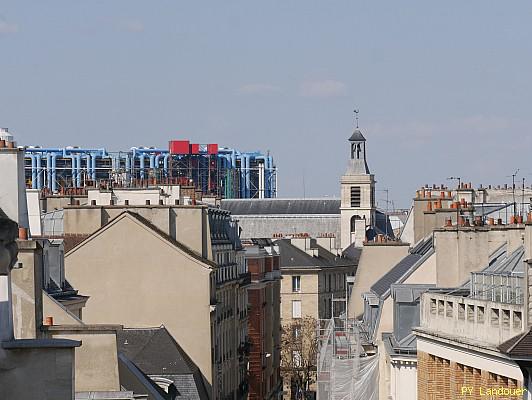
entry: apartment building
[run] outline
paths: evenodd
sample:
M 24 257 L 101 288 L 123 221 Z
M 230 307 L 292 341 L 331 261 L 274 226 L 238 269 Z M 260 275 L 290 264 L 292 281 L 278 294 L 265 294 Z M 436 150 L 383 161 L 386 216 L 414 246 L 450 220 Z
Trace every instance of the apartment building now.
M 238 359 L 238 348 L 247 341 L 247 288 L 249 279 L 236 226 L 228 212 L 209 206 L 129 205 L 93 205 L 74 205 L 64 207 L 64 239 L 74 247 L 67 250 L 65 257 L 66 275 L 72 285 L 91 298 L 84 310 L 84 319 L 89 323 L 115 323 L 134 328 L 145 328 L 163 325 L 199 368 L 212 397 L 219 399 L 239 398 L 244 395 L 246 372 Z
M 275 242 L 280 248 L 280 267 L 282 276 L 281 287 L 281 320 L 283 324 L 288 324 L 295 320 L 308 316 L 317 319 L 328 319 L 345 311 L 345 303 L 347 286 L 346 277 L 355 274 L 356 261 L 346 257 L 333 254 L 316 243 L 315 239 L 307 238 L 300 238 L 296 239 L 282 239 Z
M 280 366 L 281 327 L 280 322 L 280 293 L 281 281 L 279 247 L 273 243 L 271 239 L 253 239 L 243 241 L 246 262 L 251 276 L 251 284 L 248 288 L 249 310 L 249 389 L 248 397 L 251 400 L 276 399 L 281 389 Z
M 479 399 L 489 396 L 500 398 L 529 398 L 531 357 L 527 347 L 530 329 L 530 282 L 531 264 L 529 259 L 531 249 L 532 225 L 527 224 L 520 229 L 523 244 L 506 256 L 490 262 L 486 268 L 478 272 L 472 272 L 469 283 L 453 290 L 435 289 L 422 295 L 420 328 L 414 329 L 417 340 L 418 370 L 418 399 L 428 399 L 436 396 Z

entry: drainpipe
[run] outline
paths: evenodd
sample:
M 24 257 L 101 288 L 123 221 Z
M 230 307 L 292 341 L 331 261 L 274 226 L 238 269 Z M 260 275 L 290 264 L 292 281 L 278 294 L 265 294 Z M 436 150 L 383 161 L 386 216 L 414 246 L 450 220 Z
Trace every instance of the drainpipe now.
M 37 187 L 37 182 L 36 159 L 36 155 L 32 154 L 28 154 L 31 159 L 32 180 L 32 189 L 36 189 Z
M 170 154 L 168 153 L 164 155 L 163 162 L 163 168 L 165 177 L 168 177 L 168 166 Z
M 76 156 L 76 165 L 77 163 L 76 170 L 76 187 L 81 187 L 81 172 L 82 156 L 79 152 Z
M 37 189 L 42 189 L 42 171 L 41 154 L 37 153 L 36 155 L 35 153 L 36 163 L 37 183 Z

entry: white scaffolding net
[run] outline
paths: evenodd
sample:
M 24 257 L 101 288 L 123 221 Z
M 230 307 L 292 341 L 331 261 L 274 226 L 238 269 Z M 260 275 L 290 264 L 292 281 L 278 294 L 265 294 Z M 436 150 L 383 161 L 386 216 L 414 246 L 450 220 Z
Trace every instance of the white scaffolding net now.
M 368 356 L 364 353 L 361 342 L 360 331 L 354 321 L 348 321 L 336 319 L 320 321 L 318 336 L 319 347 L 318 352 L 317 383 L 317 400 L 378 400 L 379 361 L 377 355 Z

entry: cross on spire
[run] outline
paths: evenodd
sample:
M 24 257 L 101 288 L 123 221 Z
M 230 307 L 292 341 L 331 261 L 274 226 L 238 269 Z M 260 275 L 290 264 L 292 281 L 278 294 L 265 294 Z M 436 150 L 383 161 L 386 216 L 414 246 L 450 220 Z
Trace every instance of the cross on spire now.
M 358 109 L 354 109 L 355 118 L 356 126 L 357 130 L 359 127 L 359 119 L 358 117 L 359 111 Z

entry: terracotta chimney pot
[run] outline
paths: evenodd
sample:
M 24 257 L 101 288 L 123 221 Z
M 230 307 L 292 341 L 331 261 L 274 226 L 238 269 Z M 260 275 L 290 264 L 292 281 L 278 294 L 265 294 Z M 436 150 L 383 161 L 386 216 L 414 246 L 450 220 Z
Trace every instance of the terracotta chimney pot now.
M 21 227 L 19 227 L 19 239 L 22 240 L 27 240 L 28 238 L 28 232 L 27 228 Z

